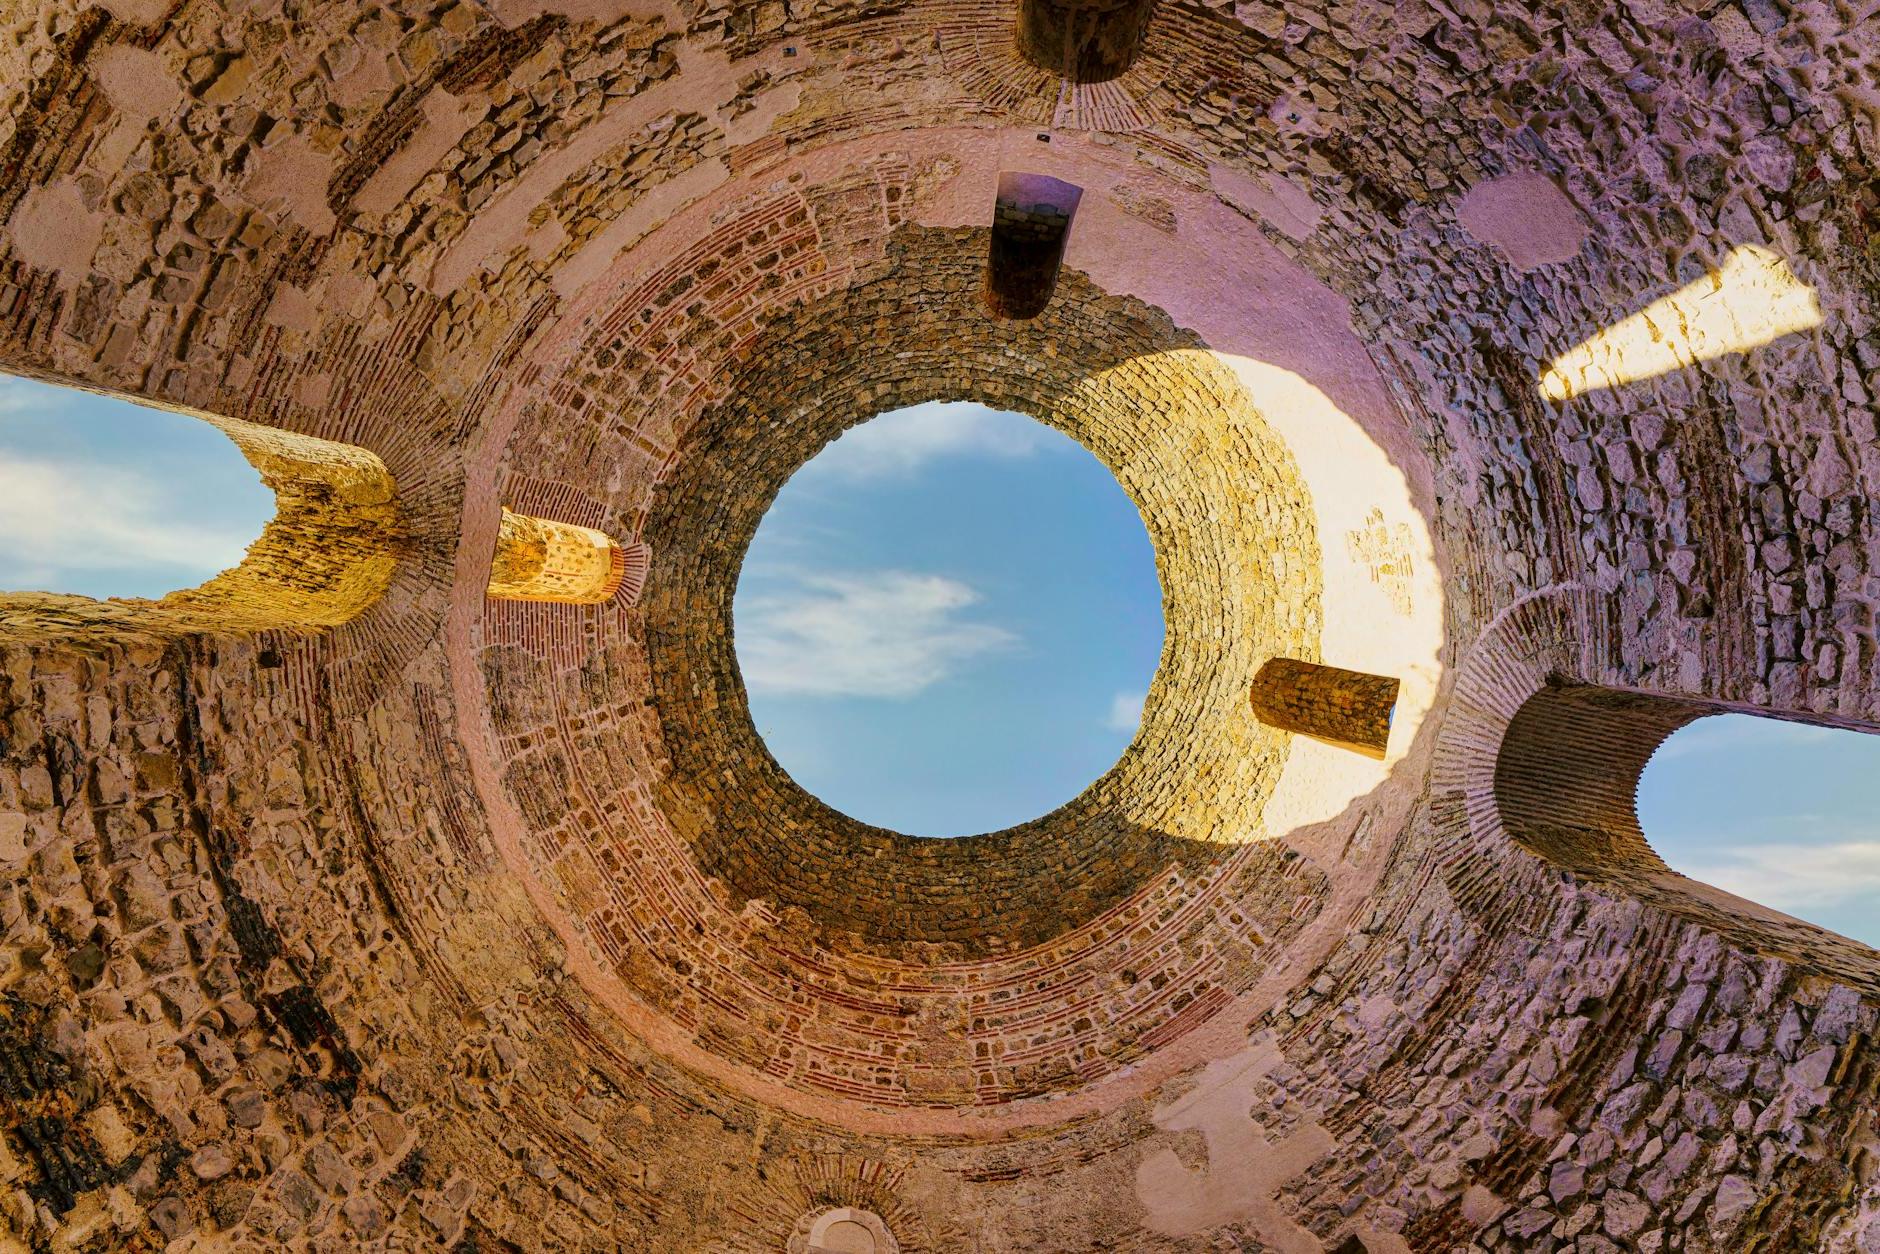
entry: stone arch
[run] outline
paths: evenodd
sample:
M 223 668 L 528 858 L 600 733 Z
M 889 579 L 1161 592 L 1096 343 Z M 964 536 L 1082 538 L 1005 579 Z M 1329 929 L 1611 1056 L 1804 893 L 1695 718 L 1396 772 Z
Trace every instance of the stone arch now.
M 276 497 L 276 511 L 239 564 L 198 585 L 154 599 L 95 599 L 77 595 L 24 591 L 0 592 L 0 640 L 35 642 L 74 637 L 175 636 L 198 633 L 249 634 L 272 630 L 311 631 L 350 622 L 381 598 L 409 547 L 409 536 L 391 473 L 375 453 L 360 447 L 170 404 L 125 395 L 124 400 L 198 418 L 228 435 Z
M 1652 851 L 1636 819 L 1637 781 L 1656 748 L 1678 730 L 1704 715 L 1735 712 L 1870 732 L 1880 730 L 1876 723 L 1705 695 L 1656 693 L 1631 687 L 1606 654 L 1599 595 L 1578 584 L 1555 584 L 1532 593 L 1498 613 L 1455 673 L 1448 719 L 1436 746 L 1430 783 L 1440 831 L 1436 853 L 1450 897 L 1465 915 L 1492 931 L 1543 935 L 1555 900 L 1574 886 L 1710 930 L 1744 952 L 1774 959 L 1869 990 L 1880 989 L 1880 955 L 1865 945 L 1676 873 Z
M 1494 764 L 1494 798 L 1502 823 L 1516 844 L 1580 880 L 1648 903 L 1692 923 L 1720 932 L 1743 949 L 1827 972 L 1870 988 L 1880 985 L 1880 954 L 1865 945 L 1676 872 L 1652 849 L 1639 823 L 1636 804 L 1639 781 L 1654 752 L 1674 733 L 1700 718 L 1725 713 L 1743 713 L 1875 733 L 1880 727 L 1706 700 L 1604 687 L 1553 676 L 1522 703 L 1507 726 Z
M 787 1247 L 788 1254 L 899 1254 L 901 1247 L 882 1219 L 872 1211 L 846 1206 L 814 1212 L 800 1220 Z
M 569 604 L 601 604 L 611 600 L 628 580 L 630 552 L 606 534 L 593 528 L 517 513 L 503 507 L 487 592 L 491 599 Z M 643 556 L 636 566 L 644 568 Z

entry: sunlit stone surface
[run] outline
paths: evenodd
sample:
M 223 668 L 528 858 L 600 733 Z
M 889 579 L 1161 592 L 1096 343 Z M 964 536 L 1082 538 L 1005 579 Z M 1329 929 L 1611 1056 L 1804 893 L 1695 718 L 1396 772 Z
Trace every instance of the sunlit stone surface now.
M 596 604 L 606 602 L 619 590 L 625 571 L 625 553 L 607 535 L 595 529 L 523 515 L 503 509 L 487 594 L 497 599 L 573 604 Z
M 1718 708 L 1879 727 L 1879 40 L 1861 5 L 1156 4 L 1115 77 L 1069 83 L 1019 51 L 1016 6 L 832 0 L 677 9 L 589 0 L 402 5 L 48 0 L 0 8 L 0 367 L 218 415 L 286 458 L 307 439 L 348 450 L 336 482 L 308 476 L 269 578 L 363 563 L 331 613 L 209 602 L 159 624 L 7 599 L 0 632 L 0 1246 L 53 1249 L 1200 1250 L 1863 1250 L 1880 1238 L 1873 1118 L 1880 963 L 1873 951 L 1663 870 L 1630 814 L 1637 769 L 1675 728 Z M 1162 560 L 1170 645 L 1135 745 L 1086 804 L 1004 833 L 940 843 L 846 823 L 780 777 L 752 730 L 726 628 L 740 553 L 778 484 L 839 431 L 893 405 L 966 398 L 1031 414 L 1083 439 L 1139 503 Z M 1260 722 L 1251 686 L 1276 656 L 1399 681 L 1382 758 Z M 1048 300 L 1023 321 L 985 308 L 997 191 L 1007 173 L 1047 176 L 1080 192 Z M 590 604 L 492 599 L 504 511 L 604 535 L 627 558 L 616 593 Z
M 1797 279 L 1780 256 L 1746 244 L 1733 249 L 1716 270 L 1605 329 L 1559 357 L 1541 377 L 1542 391 L 1556 401 L 1593 388 L 1618 386 L 1733 353 L 1748 352 L 1780 337 L 1817 328 L 1823 319 L 1815 289 Z

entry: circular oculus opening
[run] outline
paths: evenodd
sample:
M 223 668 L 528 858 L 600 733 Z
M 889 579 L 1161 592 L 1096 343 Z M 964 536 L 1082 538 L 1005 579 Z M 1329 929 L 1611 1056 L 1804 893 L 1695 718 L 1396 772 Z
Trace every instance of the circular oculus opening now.
M 1297 459 L 1247 395 L 1233 369 L 1150 306 L 1100 293 L 1069 273 L 1044 315 L 1023 324 L 986 317 L 981 296 L 983 233 L 916 233 L 898 245 L 892 274 L 768 325 L 683 430 L 687 450 L 649 496 L 643 533 L 652 555 L 642 607 L 649 712 L 657 721 L 658 776 L 648 801 L 730 903 L 891 955 L 913 945 L 946 945 L 961 956 L 1015 951 L 1122 910 L 1100 926 L 1130 927 L 1131 895 L 1197 886 L 1246 862 L 1233 851 L 1264 846 L 1262 809 L 1281 776 L 1291 738 L 1255 718 L 1247 694 L 1263 659 L 1319 656 L 1319 539 Z M 1066 805 L 1014 828 L 956 839 L 925 839 L 864 823 L 830 807 L 786 774 L 760 739 L 734 646 L 733 605 L 742 565 L 763 518 L 792 475 L 839 435 L 881 413 L 928 401 L 971 401 L 1030 416 L 1074 438 L 1110 470 L 1142 512 L 1165 596 L 1166 640 L 1139 731 L 1110 771 Z
M 1153 549 L 1141 515 L 1111 471 L 1075 439 L 1028 416 L 971 402 L 933 402 L 900 408 L 850 429 L 793 474 L 763 518 L 742 564 L 734 606 L 734 643 L 754 722 L 770 754 L 795 782 L 833 808 L 875 827 L 917 836 L 956 836 L 1011 828 L 1067 804 L 1113 767 L 1133 738 L 1164 644 L 1163 603 Z

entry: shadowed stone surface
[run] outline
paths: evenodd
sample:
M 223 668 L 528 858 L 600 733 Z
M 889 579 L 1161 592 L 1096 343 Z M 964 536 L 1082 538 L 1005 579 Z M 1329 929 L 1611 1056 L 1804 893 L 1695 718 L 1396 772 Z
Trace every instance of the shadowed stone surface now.
M 0 662 L 0 1247 L 774 1251 L 817 1240 L 901 1250 L 1863 1250 L 1880 1237 L 1874 951 L 1658 872 L 1629 811 L 1637 767 L 1679 721 L 1721 708 L 1877 727 L 1880 42 L 1861 8 L 1767 0 L 1699 6 L 1159 3 L 1126 70 L 1070 83 L 1020 53 L 1017 5 L 960 2 L 291 4 L 50 2 L 0 9 L 0 366 L 361 451 L 384 470 L 396 562 L 323 631 L 218 604 L 159 629 L 100 609 L 10 601 Z M 783 477 L 846 427 L 895 403 L 974 398 L 1032 413 L 1087 442 L 1141 506 L 1162 557 L 1171 649 L 1131 753 L 1085 795 L 1034 825 L 936 849 L 833 817 L 787 783 L 750 731 L 726 622 L 742 548 Z M 1555 358 L 1715 271 L 1741 247 L 1775 256 L 1819 300 L 1820 325 L 1619 386 L 1542 390 Z M 1387 755 L 1372 761 L 1257 722 L 1251 680 L 1279 656 L 1403 680 Z M 1050 302 L 1029 322 L 991 319 L 982 299 L 1000 176 L 1016 170 L 1083 189 Z M 490 600 L 504 508 L 617 540 L 622 586 L 600 604 Z M 291 548 L 311 569 L 354 552 L 309 530 Z

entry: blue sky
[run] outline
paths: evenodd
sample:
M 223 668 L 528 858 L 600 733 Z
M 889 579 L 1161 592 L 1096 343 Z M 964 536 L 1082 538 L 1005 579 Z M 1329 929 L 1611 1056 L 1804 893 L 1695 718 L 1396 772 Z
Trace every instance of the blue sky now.
M 75 593 L 95 597 L 156 597 L 198 584 L 237 563 L 274 513 L 274 497 L 232 442 L 216 428 L 196 419 L 70 389 L 0 375 L 0 589 Z
M 1113 765 L 1131 739 L 1162 648 L 1163 624 L 1153 551 L 1138 513 L 1111 474 L 1075 441 L 1027 417 L 963 403 L 929 403 L 885 415 L 846 433 L 792 477 L 760 527 L 743 569 L 734 609 L 735 639 L 756 725 L 779 762 L 807 789 L 858 819 L 915 835 L 952 836 L 993 830 L 1042 815 L 1074 797 Z
M 1661 857 L 1680 872 L 1880 948 L 1880 760 L 1880 736 L 1743 715 L 1719 715 L 1701 719 L 1676 733 L 1659 750 L 1641 778 L 1638 806 L 1642 830 Z
M 928 404 L 851 430 L 793 478 L 759 529 L 735 601 L 737 644 L 756 722 L 775 756 L 805 788 L 859 819 L 919 835 L 966 835 L 1033 818 L 1070 799 L 1110 767 L 1128 744 L 1160 654 L 1163 621 L 1151 547 L 1138 515 L 1112 476 L 1074 441 L 1027 418 L 970 405 Z M 195 419 L 0 375 L 0 589 L 65 591 L 94 596 L 154 596 L 199 583 L 236 562 L 273 513 L 273 496 L 223 434 Z M 1645 835 L 1682 872 L 1880 947 L 1880 737 L 1731 714 L 1700 720 L 1665 743 L 1641 780 L 1639 808 Z

